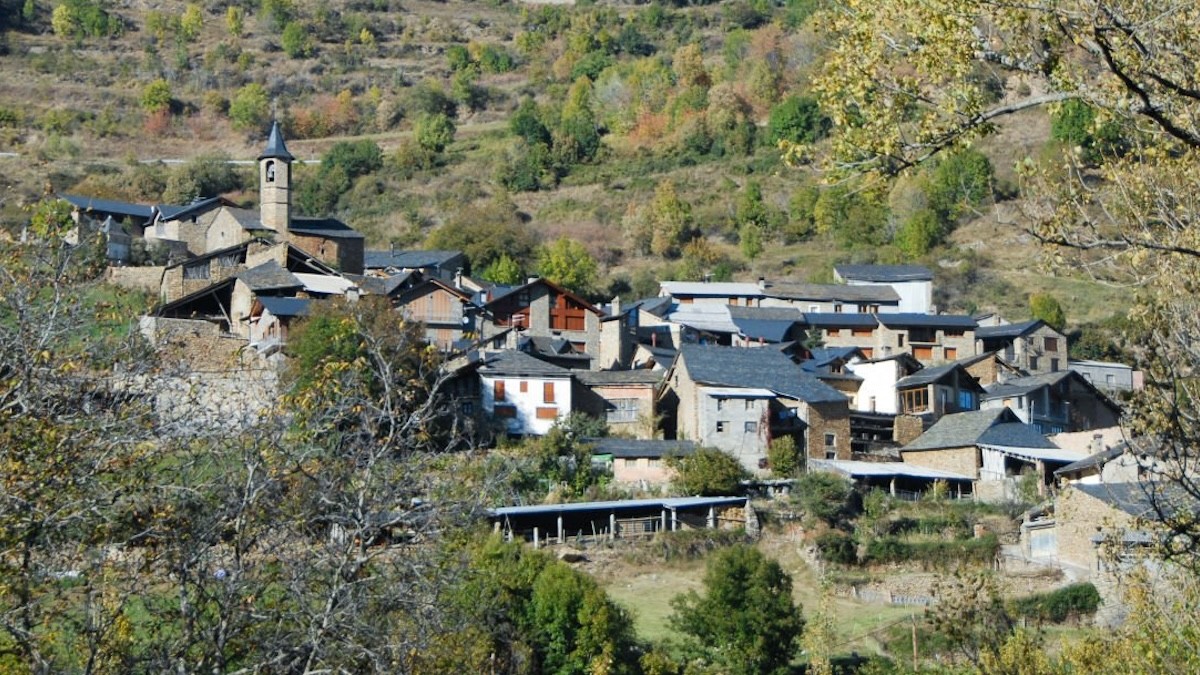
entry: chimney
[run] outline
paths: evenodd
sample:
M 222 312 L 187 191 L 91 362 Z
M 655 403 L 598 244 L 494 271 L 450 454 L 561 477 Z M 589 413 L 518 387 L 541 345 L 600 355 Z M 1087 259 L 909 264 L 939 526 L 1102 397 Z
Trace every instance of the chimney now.
M 534 275 L 534 276 L 527 277 L 527 284 L 531 284 L 539 280 L 538 276 Z
M 765 290 L 767 286 L 766 281 L 764 276 L 759 276 L 758 281 L 758 286 L 760 290 Z
M 657 331 L 653 331 L 652 333 L 651 331 L 651 346 L 656 348 L 657 346 Z
M 614 296 L 610 304 L 610 310 L 611 315 L 616 316 L 621 315 L 621 301 L 619 296 Z
M 454 286 L 459 289 L 462 289 L 462 285 L 463 273 L 462 267 L 457 267 L 454 276 Z

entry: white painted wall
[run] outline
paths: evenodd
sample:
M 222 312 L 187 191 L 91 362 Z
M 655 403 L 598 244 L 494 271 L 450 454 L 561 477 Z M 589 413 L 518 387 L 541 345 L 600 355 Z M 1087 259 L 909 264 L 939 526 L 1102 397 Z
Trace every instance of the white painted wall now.
M 571 380 L 558 378 L 514 377 L 494 377 L 481 374 L 481 398 L 484 409 L 489 417 L 494 416 L 496 402 L 494 396 L 496 380 L 504 381 L 505 399 L 502 404 L 512 404 L 516 409 L 516 417 L 502 419 L 509 433 L 529 435 L 545 435 L 557 420 L 566 417 L 571 410 Z M 558 411 L 556 419 L 538 419 L 536 410 L 542 407 L 555 407 Z M 548 382 L 554 385 L 554 403 L 545 403 L 543 399 L 544 393 L 543 385 Z M 519 391 L 522 380 L 527 383 L 526 392 Z
M 897 365 L 894 360 L 876 362 L 856 362 L 847 364 L 845 368 L 863 379 L 854 402 L 856 411 L 871 412 L 871 397 L 875 398 L 875 413 L 898 414 L 898 399 L 896 390 L 897 374 Z
M 914 281 L 886 283 L 849 280 L 848 285 L 877 286 L 891 286 L 900 297 L 900 303 L 897 311 L 901 313 L 918 313 L 929 314 L 933 313 L 932 290 L 932 281 Z

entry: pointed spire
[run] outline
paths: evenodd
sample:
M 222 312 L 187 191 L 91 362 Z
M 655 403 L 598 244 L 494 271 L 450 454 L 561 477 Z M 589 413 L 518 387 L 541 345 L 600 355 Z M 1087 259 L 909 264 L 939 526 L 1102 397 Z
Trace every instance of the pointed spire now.
M 273 121 L 266 147 L 263 152 L 258 158 L 260 161 L 268 158 L 281 159 L 290 163 L 296 159 L 288 150 L 285 144 L 282 131 L 278 121 Z

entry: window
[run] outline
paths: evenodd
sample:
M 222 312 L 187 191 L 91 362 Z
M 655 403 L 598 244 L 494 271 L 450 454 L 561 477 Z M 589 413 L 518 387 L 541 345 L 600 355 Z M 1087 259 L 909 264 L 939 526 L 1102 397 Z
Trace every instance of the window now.
M 536 415 L 537 419 L 556 419 L 558 416 L 558 409 L 555 407 L 538 407 L 536 410 Z
M 210 277 L 210 269 L 207 263 L 196 265 L 183 267 L 183 278 L 186 280 L 208 280 Z
M 1115 375 L 1110 373 L 1105 375 L 1105 379 L 1106 385 L 1112 387 L 1115 383 Z
M 266 182 L 271 183 L 275 182 L 275 163 L 272 159 L 265 164 L 265 172 Z
M 925 362 L 932 361 L 933 355 L 933 348 L 929 346 L 925 346 L 921 347 L 914 347 L 912 351 L 913 356 L 919 361 Z
M 727 403 L 728 399 L 724 398 L 716 398 L 716 409 L 719 411 L 724 410 Z
M 1058 372 L 1060 368 L 1060 360 L 1057 358 L 1050 358 L 1050 372 Z
M 752 410 L 755 405 L 754 400 L 747 397 L 744 401 L 744 410 Z
M 868 310 L 868 306 L 864 304 L 861 304 L 857 306 L 857 312 L 860 313 L 866 313 Z
M 843 309 L 843 308 L 842 304 L 835 304 L 834 307 L 834 312 L 837 313 L 842 313 Z
M 607 421 L 610 423 L 627 423 L 637 421 L 638 413 L 638 399 L 615 399 L 611 401 L 612 407 L 607 412 Z
M 866 327 L 856 327 L 852 329 L 852 335 L 855 337 L 870 337 L 873 333 L 873 329 Z
M 808 311 L 811 313 L 819 313 L 820 309 L 819 305 L 813 305 L 809 304 Z
M 945 337 L 965 337 L 965 330 L 961 328 L 947 328 L 943 331 Z
M 543 399 L 544 403 L 555 403 L 555 387 L 553 382 L 547 382 L 543 384 Z
M 924 412 L 929 409 L 929 401 L 928 390 L 923 387 L 918 389 L 905 390 L 900 393 L 901 413 L 915 413 Z
M 903 348 L 905 344 L 905 335 L 902 333 L 897 333 L 897 346 Z
M 931 328 L 910 328 L 908 332 L 909 341 L 913 343 L 919 342 L 924 343 L 932 343 L 936 342 L 936 331 Z
M 502 402 L 506 400 L 505 395 L 505 382 L 502 380 L 496 380 L 493 385 L 493 397 L 495 402 Z
M 824 433 L 825 449 L 825 459 L 836 459 L 837 454 L 836 439 L 836 434 L 832 433 Z
M 1038 370 L 1039 366 L 1039 358 L 1036 356 L 1029 356 L 1029 370 Z
M 474 411 L 473 406 L 473 402 L 467 402 L 461 403 L 461 410 L 462 414 L 467 415 L 473 415 Z
M 1054 352 L 1058 351 L 1058 339 L 1055 337 L 1044 337 L 1044 350 L 1050 352 Z
M 876 412 L 877 401 L 875 396 L 871 396 L 869 399 L 869 412 Z
M 873 348 L 859 348 L 865 359 L 873 359 Z
M 758 426 L 757 422 L 749 421 L 744 423 L 744 433 L 754 433 L 756 434 L 758 430 Z
M 970 391 L 962 391 L 960 390 L 958 394 L 958 406 L 960 410 L 973 410 L 976 408 L 975 393 Z
M 526 393 L 528 390 L 528 381 L 520 381 L 519 386 L 519 391 L 522 393 Z
M 726 421 L 716 421 L 716 432 L 721 433 L 725 432 L 727 428 L 728 424 Z
M 952 361 L 957 359 L 957 348 L 948 347 L 944 349 L 945 360 Z
M 495 406 L 494 411 L 494 415 L 498 418 L 516 418 L 516 410 L 515 406 L 503 404 Z

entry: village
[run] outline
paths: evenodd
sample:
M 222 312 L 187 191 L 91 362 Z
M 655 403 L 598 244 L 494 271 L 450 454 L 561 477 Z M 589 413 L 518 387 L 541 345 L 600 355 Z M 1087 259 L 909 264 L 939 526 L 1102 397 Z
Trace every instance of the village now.
M 661 282 L 659 296 L 597 304 L 544 278 L 509 287 L 486 284 L 463 273 L 468 263 L 461 251 L 366 250 L 363 235 L 334 218 L 304 218 L 292 215 L 291 156 L 279 125 L 274 125 L 258 160 L 260 193 L 257 213 L 218 197 L 179 206 L 146 206 L 65 194 L 81 237 L 98 232 L 105 238 L 111 282 L 154 292 L 161 301 L 140 323 L 141 333 L 160 350 L 191 364 L 186 392 L 163 404 L 195 426 L 236 415 L 247 426 L 278 397 L 276 377 L 291 328 L 325 302 L 384 297 L 400 319 L 422 325 L 427 342 L 444 355 L 445 388 L 457 424 L 485 447 L 500 438 L 538 437 L 580 412 L 607 424 L 607 436 L 590 440 L 593 464 L 638 498 L 618 501 L 503 505 L 490 512 L 496 531 L 538 547 L 646 536 L 681 529 L 759 526 L 749 497 L 789 493 L 797 481 L 770 463 L 771 446 L 788 438 L 805 470 L 842 476 L 864 493 L 876 489 L 899 501 L 937 497 L 991 503 L 1034 503 L 996 562 L 1059 569 L 1068 581 L 1093 581 L 1119 603 L 1112 579 L 1128 572 L 1104 550 L 1114 540 L 1131 549 L 1151 543 L 1143 528 L 1162 514 L 1163 496 L 1155 479 L 1162 467 L 1151 440 L 1133 437 L 1122 426 L 1122 401 L 1142 385 L 1141 373 L 1124 364 L 1069 359 L 1067 336 L 1041 320 L 1010 322 L 1001 316 L 940 314 L 933 304 L 934 273 L 918 265 L 840 265 L 834 285 L 761 278 L 754 282 Z M 673 491 L 674 462 L 702 448 L 714 448 L 735 458 L 747 475 L 742 494 L 690 495 Z M 165 265 L 128 266 L 132 250 L 169 251 Z

